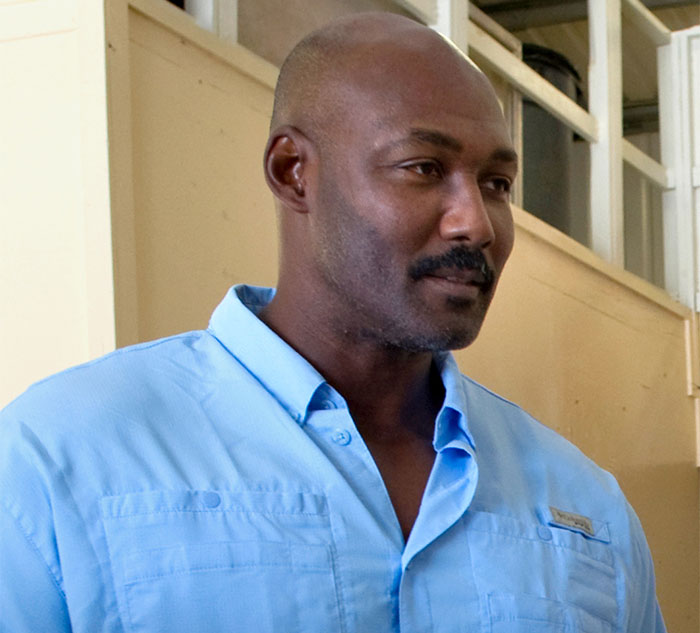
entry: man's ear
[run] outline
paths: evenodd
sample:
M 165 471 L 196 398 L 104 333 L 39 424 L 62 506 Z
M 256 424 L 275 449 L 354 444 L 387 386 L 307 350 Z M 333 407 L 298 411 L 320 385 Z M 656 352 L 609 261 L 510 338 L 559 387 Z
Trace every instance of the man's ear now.
M 267 183 L 275 196 L 286 206 L 297 212 L 304 213 L 308 212 L 307 203 L 307 189 L 311 170 L 310 159 L 315 156 L 314 148 L 311 142 L 303 133 L 293 126 L 284 125 L 278 128 L 271 134 L 266 147 L 264 162 L 264 170 Z

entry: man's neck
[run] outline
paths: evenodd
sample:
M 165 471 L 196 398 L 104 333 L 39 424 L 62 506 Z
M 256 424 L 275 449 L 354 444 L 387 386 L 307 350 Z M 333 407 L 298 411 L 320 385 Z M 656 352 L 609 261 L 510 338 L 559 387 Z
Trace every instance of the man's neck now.
M 404 538 L 408 538 L 419 512 L 421 501 L 435 458 L 432 442 L 435 419 L 444 399 L 444 387 L 431 353 L 413 353 L 379 346 L 362 337 L 355 337 L 337 326 L 331 310 L 326 310 L 326 318 L 310 305 L 298 300 L 294 302 L 278 292 L 277 297 L 258 315 L 264 322 L 308 360 L 345 399 L 354 422 L 372 456 L 386 487 Z
M 444 389 L 431 352 L 417 353 L 382 347 L 369 340 L 364 340 L 336 330 L 332 324 L 295 309 L 288 309 L 278 296 L 260 312 L 259 318 L 310 362 L 345 399 L 358 429 L 367 438 L 388 439 L 396 434 L 409 433 L 432 437 L 433 422 L 444 398 Z

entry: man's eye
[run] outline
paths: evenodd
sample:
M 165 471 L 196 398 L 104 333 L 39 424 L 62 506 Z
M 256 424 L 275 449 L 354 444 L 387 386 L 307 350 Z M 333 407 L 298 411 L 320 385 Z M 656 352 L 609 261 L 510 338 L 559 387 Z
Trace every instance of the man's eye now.
M 492 178 L 485 181 L 482 186 L 485 188 L 493 191 L 500 194 L 509 195 L 511 190 L 511 181 L 505 178 Z
M 443 173 L 442 166 L 438 163 L 434 161 L 419 161 L 402 164 L 400 168 L 415 173 L 421 176 L 424 176 L 438 178 L 442 177 Z

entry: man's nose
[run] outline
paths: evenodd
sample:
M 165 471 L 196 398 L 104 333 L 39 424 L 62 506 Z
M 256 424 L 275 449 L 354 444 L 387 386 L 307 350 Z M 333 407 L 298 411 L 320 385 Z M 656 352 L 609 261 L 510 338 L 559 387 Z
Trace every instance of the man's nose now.
M 494 242 L 495 236 L 494 230 L 487 206 L 484 201 L 483 194 L 477 182 L 472 181 L 463 183 L 457 188 L 446 204 L 445 210 L 440 221 L 440 236 L 446 240 L 462 240 L 472 247 L 484 249 Z

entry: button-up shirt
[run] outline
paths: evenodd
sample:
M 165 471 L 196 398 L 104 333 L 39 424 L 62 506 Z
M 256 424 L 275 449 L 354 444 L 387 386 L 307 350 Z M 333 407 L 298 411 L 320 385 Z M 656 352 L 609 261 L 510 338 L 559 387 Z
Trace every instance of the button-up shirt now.
M 639 522 L 613 479 L 565 440 L 510 403 L 460 374 L 450 354 L 436 356 L 446 394 L 434 430 L 435 460 L 412 532 L 405 542 L 384 483 L 341 395 L 303 358 L 254 315 L 270 300 L 273 290 L 242 286 L 232 289 L 213 315 L 209 328 L 121 350 L 38 383 L 6 409 L 0 417 L 0 631 L 150 632 L 359 633 L 524 632 L 651 633 L 664 631 L 656 600 L 651 559 Z

